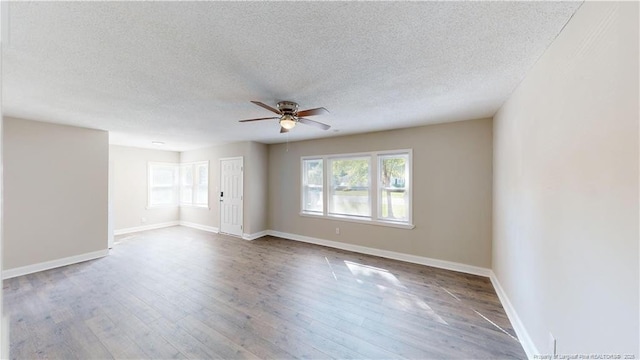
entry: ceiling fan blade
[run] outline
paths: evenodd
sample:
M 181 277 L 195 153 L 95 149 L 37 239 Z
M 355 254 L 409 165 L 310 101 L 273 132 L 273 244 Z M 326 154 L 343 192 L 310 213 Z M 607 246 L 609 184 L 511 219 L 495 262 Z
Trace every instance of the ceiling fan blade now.
M 278 110 L 270 106 L 258 101 L 250 101 L 256 105 L 260 106 L 277 114 L 282 115 L 282 113 Z
M 298 122 L 309 125 L 314 126 L 320 128 L 324 130 L 328 130 L 330 127 L 330 125 L 329 125 L 312 120 L 304 118 L 298 118 Z
M 257 118 L 251 119 L 241 120 L 238 122 L 246 122 L 257 121 L 266 120 L 279 119 L 279 117 L 267 117 L 263 118 Z
M 297 116 L 301 117 L 319 115 L 324 114 L 329 112 L 326 108 L 322 107 L 318 108 L 310 109 L 306 110 L 298 111 Z
M 285 133 L 289 132 L 289 130 L 283 127 L 281 127 L 280 132 L 281 133 Z

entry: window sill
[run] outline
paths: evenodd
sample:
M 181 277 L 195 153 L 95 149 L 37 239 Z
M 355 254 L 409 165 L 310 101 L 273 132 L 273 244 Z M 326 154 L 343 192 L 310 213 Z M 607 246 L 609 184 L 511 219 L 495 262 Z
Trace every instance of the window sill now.
M 177 208 L 180 206 L 176 205 L 148 205 L 147 207 L 146 205 L 146 210 L 161 209 L 166 209 Z
M 187 204 L 183 204 L 179 206 L 181 207 L 188 208 L 194 208 L 205 209 L 210 210 L 211 208 L 209 206 L 205 205 L 195 205 Z
M 303 217 L 315 218 L 317 219 L 336 220 L 364 224 L 379 226 L 390 227 L 404 229 L 414 229 L 416 225 L 407 223 L 399 223 L 386 221 L 366 219 L 364 218 L 357 218 L 348 216 L 330 215 L 326 215 L 302 212 L 298 214 Z

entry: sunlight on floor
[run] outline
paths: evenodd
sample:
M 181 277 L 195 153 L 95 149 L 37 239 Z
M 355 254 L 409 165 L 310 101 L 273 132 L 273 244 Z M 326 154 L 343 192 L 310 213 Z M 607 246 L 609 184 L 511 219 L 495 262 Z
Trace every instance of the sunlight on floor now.
M 396 277 L 387 270 L 366 265 L 356 263 L 344 260 L 344 262 L 354 276 L 357 278 L 361 277 L 368 278 L 367 280 L 370 280 L 375 277 L 375 279 L 387 284 L 404 289 L 406 289 Z
M 327 257 L 325 257 L 325 259 L 335 280 L 337 281 L 338 280 L 336 275 Z
M 344 262 L 359 283 L 367 282 L 372 283 L 382 292 L 386 292 L 394 296 L 395 305 L 399 305 L 402 310 L 417 310 L 418 312 L 425 313 L 429 317 L 442 324 L 448 325 L 448 323 L 441 317 L 424 301 L 418 297 L 408 292 L 408 288 L 401 283 L 399 279 L 388 270 L 344 260 Z
M 502 332 L 507 335 L 514 340 L 518 342 L 519 342 L 519 340 L 494 322 L 476 310 L 470 307 L 466 306 L 468 308 L 485 320 Z M 455 299 L 462 304 L 464 304 L 462 300 L 448 290 L 443 287 L 440 288 L 443 290 Z

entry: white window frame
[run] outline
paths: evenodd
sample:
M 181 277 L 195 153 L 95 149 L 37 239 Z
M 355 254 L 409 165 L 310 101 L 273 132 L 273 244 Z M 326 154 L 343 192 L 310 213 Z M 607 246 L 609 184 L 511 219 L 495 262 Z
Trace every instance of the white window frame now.
M 209 182 L 210 178 L 209 169 L 209 161 L 200 161 L 194 162 L 180 163 L 180 185 L 179 198 L 180 206 L 193 207 L 209 208 Z M 203 165 L 206 166 L 207 176 L 207 190 L 206 203 L 196 203 L 198 185 L 197 181 L 198 177 L 197 171 L 198 167 Z M 192 182 L 191 187 L 192 191 L 191 202 L 184 202 L 182 199 L 183 184 L 182 183 L 183 172 L 186 167 L 190 167 L 192 172 Z
M 371 219 L 374 211 L 374 202 L 372 194 L 372 156 L 367 153 L 363 155 L 347 155 L 331 156 L 327 157 L 327 166 L 326 187 L 328 187 L 327 192 L 327 204 L 328 208 L 326 214 L 329 216 L 341 218 L 345 217 L 357 219 Z M 337 160 L 368 160 L 368 176 L 369 180 L 368 189 L 368 197 L 369 215 L 354 215 L 333 213 L 329 211 L 331 206 L 331 201 L 333 194 L 333 188 L 329 180 L 333 178 L 333 168 L 332 163 Z
M 148 192 L 147 201 L 147 208 L 156 208 L 179 207 L 179 198 L 180 164 L 176 163 L 154 162 L 148 162 L 147 173 L 147 188 Z M 170 204 L 156 204 L 152 202 L 152 190 L 159 186 L 154 186 L 152 172 L 154 167 L 169 167 L 174 169 L 174 184 L 172 185 L 172 189 L 174 193 L 174 202 Z
M 321 157 L 307 157 L 301 159 L 301 190 L 300 207 L 302 213 L 320 215 L 324 214 L 326 211 L 326 205 L 324 192 L 325 182 L 325 160 Z M 306 178 L 304 170 L 304 165 L 305 161 L 312 161 L 315 160 L 322 160 L 322 184 L 320 185 L 323 193 L 323 207 L 321 211 L 305 210 L 305 187 L 307 186 L 306 182 Z
M 382 176 L 381 162 L 385 157 L 400 156 L 407 156 L 407 164 L 405 170 L 405 181 L 404 188 L 405 196 L 409 202 L 407 220 L 410 224 L 412 221 L 412 183 L 411 179 L 412 169 L 412 156 L 411 152 L 401 151 L 396 152 L 390 152 L 378 153 L 376 158 L 377 164 L 377 169 L 376 176 L 377 186 L 375 190 L 378 202 L 378 205 L 375 210 L 377 213 L 377 218 L 383 221 L 387 222 L 404 224 L 407 221 L 401 221 L 383 218 L 382 215 L 382 201 L 380 198 L 382 196 L 383 185 L 380 180 Z
M 415 228 L 413 221 L 413 153 L 412 149 L 400 149 L 396 150 L 390 150 L 340 154 L 306 156 L 302 156 L 300 162 L 300 216 L 335 220 L 407 229 L 411 229 Z M 367 217 L 359 216 L 329 214 L 329 208 L 330 186 L 331 172 L 330 165 L 332 159 L 340 159 L 357 158 L 370 157 L 369 170 L 369 194 L 371 215 Z M 408 174 L 406 181 L 405 187 L 407 194 L 407 199 L 409 203 L 407 221 L 393 221 L 380 218 L 379 197 L 381 192 L 379 182 L 380 175 L 379 171 L 380 157 L 389 155 L 406 155 L 408 160 L 407 168 Z M 304 160 L 317 160 L 322 158 L 323 166 L 323 210 L 321 214 L 317 212 L 304 211 L 304 206 L 303 183 L 305 174 L 304 173 Z

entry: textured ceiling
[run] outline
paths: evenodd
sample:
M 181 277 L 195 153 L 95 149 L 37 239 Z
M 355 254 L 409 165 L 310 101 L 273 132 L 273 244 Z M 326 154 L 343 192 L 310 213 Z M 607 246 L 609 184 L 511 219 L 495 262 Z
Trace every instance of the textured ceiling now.
M 249 140 L 272 143 L 372 131 L 492 116 L 582 3 L 576 2 L 168 2 L 9 2 L 8 7 L 8 33 L 4 34 L 3 65 L 3 114 L 23 118 L 109 130 L 111 143 L 150 148 L 152 139 L 166 142 L 164 149 L 185 150 L 234 141 Z M 332 113 L 311 118 L 332 125 L 332 130 L 324 131 L 300 124 L 288 134 L 280 134 L 277 120 L 238 124 L 239 119 L 272 116 L 268 111 L 248 102 L 255 99 L 274 106 L 279 99 L 297 101 L 302 109 L 324 106 Z

